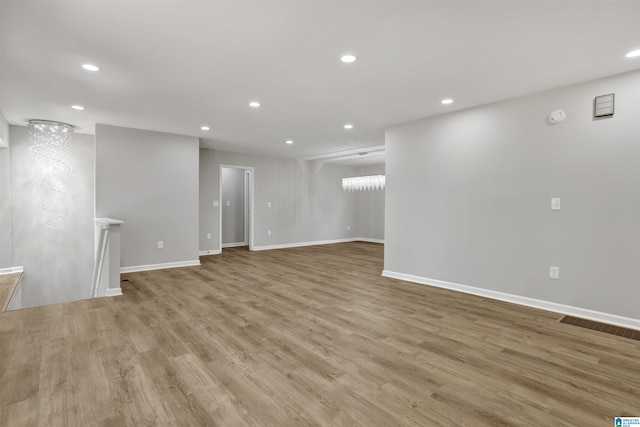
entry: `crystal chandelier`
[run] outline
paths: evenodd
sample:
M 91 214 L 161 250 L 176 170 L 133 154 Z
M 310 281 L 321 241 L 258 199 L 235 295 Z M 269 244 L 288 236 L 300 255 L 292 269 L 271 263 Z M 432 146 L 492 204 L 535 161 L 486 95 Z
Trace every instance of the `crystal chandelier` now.
M 36 184 L 41 192 L 41 209 L 46 213 L 46 223 L 49 228 L 54 230 L 59 228 L 63 214 L 62 202 L 67 198 L 63 177 L 72 171 L 70 160 L 71 135 L 73 131 L 73 126 L 67 124 L 45 120 L 30 120 L 28 124 L 31 145 L 28 149 L 39 158 L 39 167 L 41 174 L 37 179 Z
M 369 176 L 365 176 L 342 178 L 342 187 L 344 191 L 359 191 L 382 190 L 385 188 L 385 175 L 373 175 Z

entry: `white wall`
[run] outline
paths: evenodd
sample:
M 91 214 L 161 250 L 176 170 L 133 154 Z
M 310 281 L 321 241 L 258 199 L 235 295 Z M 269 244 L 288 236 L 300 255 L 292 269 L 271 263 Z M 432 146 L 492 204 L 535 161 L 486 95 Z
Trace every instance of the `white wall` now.
M 218 222 L 219 208 L 212 206 L 212 202 L 219 199 L 218 171 L 221 164 L 228 165 L 254 167 L 254 245 L 257 249 L 277 245 L 313 242 L 357 237 L 353 227 L 347 232 L 347 225 L 353 225 L 355 204 L 355 200 L 341 189 L 341 177 L 354 175 L 354 168 L 321 163 L 297 161 L 292 159 L 259 156 L 206 149 L 200 149 L 200 245 L 200 251 L 219 251 Z M 206 233 L 212 233 L 212 239 L 206 239 Z M 272 231 L 271 237 L 267 235 L 268 230 Z M 270 200 L 272 208 L 266 207 Z
M 90 294 L 91 282 L 94 260 L 93 231 L 94 165 L 94 137 L 77 133 L 72 136 L 70 155 L 71 173 L 62 177 L 62 182 L 68 196 L 61 204 L 63 214 L 59 229 L 51 230 L 46 224 L 47 215 L 41 208 L 41 191 L 36 185 L 37 179 L 43 168 L 42 160 L 29 152 L 29 134 L 26 127 L 10 126 L 11 151 L 12 219 L 12 266 L 24 266 L 21 307 L 29 307 L 88 298 Z
M 222 244 L 228 244 L 241 243 L 245 242 L 244 230 L 245 220 L 245 172 L 243 169 L 231 168 L 222 168 L 221 173 L 221 186 L 222 194 L 220 203 L 222 214 Z
M 5 148 L 9 147 L 9 125 L 4 116 L 1 110 L 0 112 L 0 148 Z
M 476 287 L 640 320 L 640 72 L 635 72 L 393 127 L 386 131 L 387 168 L 385 270 Z M 612 118 L 596 120 L 592 118 L 593 97 L 614 92 L 616 99 L 616 113 Z M 567 114 L 566 122 L 552 126 L 547 121 L 548 114 L 555 109 L 563 109 Z M 550 211 L 550 197 L 561 197 L 561 211 Z M 560 280 L 549 279 L 549 266 L 560 266 Z
M 96 216 L 123 220 L 121 243 L 122 267 L 130 267 L 174 263 L 198 263 L 198 245 L 199 143 L 198 138 L 172 134 L 96 124 Z M 157 241 L 164 241 L 164 249 L 158 249 Z
M 9 126 L 0 110 L 0 139 L 3 139 L 0 143 L 0 269 L 12 267 L 16 267 L 12 263 L 12 244 L 11 231 L 12 227 L 11 206 L 11 182 L 10 165 L 9 132 Z
M 349 193 L 354 197 L 356 205 L 355 210 L 355 218 L 354 222 L 356 235 L 361 238 L 382 241 L 384 240 L 385 201 L 385 190 L 377 190 L 375 191 L 369 191 Z M 365 166 L 358 168 L 356 175 L 360 176 L 385 174 L 385 164 Z
M 217 187 L 219 184 L 219 172 L 214 163 L 215 161 L 214 150 L 199 148 L 199 252 L 212 251 L 216 252 L 220 250 L 219 241 L 219 230 L 218 217 L 219 207 L 213 207 L 213 202 L 220 200 Z M 208 233 L 211 237 L 207 238 Z

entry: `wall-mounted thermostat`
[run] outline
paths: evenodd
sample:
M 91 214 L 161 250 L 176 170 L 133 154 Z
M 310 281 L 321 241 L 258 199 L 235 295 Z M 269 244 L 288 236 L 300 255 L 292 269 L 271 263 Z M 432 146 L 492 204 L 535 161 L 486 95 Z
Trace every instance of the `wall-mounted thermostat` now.
M 613 116 L 614 112 L 614 93 L 595 97 L 594 102 L 594 117 L 602 117 Z

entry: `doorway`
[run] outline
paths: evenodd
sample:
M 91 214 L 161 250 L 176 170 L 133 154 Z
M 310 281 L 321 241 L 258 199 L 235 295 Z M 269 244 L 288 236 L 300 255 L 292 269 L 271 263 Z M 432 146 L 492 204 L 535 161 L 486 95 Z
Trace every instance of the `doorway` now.
M 219 187 L 220 201 L 219 228 L 219 246 L 222 251 L 225 247 L 248 246 L 249 250 L 253 250 L 253 168 L 249 167 L 230 165 L 220 165 Z

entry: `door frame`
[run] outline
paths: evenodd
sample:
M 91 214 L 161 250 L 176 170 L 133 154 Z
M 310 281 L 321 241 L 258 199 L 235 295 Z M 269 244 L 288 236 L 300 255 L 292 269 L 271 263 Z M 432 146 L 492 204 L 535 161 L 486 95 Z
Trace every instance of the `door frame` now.
M 222 168 L 229 168 L 244 170 L 244 182 L 245 200 L 249 203 L 245 203 L 245 211 L 243 216 L 245 224 L 245 240 L 248 242 L 249 250 L 253 250 L 254 246 L 254 185 L 255 179 L 254 168 L 252 167 L 236 165 L 219 164 L 219 198 L 218 225 L 218 242 L 221 253 L 222 251 L 222 211 L 224 207 L 222 196 Z M 247 187 L 249 190 L 247 196 Z M 249 181 L 247 186 L 247 181 Z

